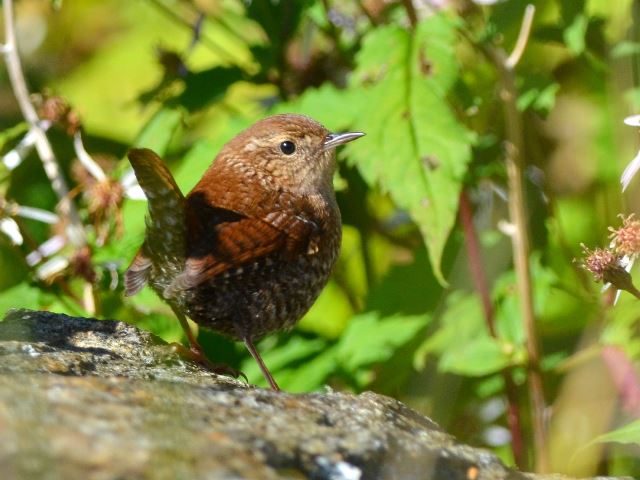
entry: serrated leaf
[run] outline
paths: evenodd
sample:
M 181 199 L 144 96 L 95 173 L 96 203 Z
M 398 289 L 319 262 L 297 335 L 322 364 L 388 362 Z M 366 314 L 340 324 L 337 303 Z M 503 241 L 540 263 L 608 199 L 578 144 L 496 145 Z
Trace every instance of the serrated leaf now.
M 419 331 L 427 326 L 430 320 L 427 315 L 399 316 L 380 318 L 376 312 L 367 312 L 352 319 L 338 343 L 338 357 L 341 366 L 352 373 L 356 373 L 359 369 L 380 362 L 388 360 L 400 348 L 416 336 Z
M 362 107 L 354 121 L 354 126 L 368 135 L 364 140 L 347 145 L 346 150 L 368 184 L 378 183 L 389 193 L 398 206 L 408 211 L 420 229 L 428 249 L 433 270 L 439 281 L 445 284 L 440 265 L 443 249 L 455 221 L 461 184 L 471 156 L 472 135 L 456 118 L 446 100 L 446 94 L 457 78 L 457 67 L 454 50 L 455 34 L 452 24 L 442 15 L 434 15 L 421 22 L 412 33 L 397 26 L 389 26 L 376 29 L 367 36 L 357 60 L 357 66 L 351 86 L 352 94 L 351 101 Z

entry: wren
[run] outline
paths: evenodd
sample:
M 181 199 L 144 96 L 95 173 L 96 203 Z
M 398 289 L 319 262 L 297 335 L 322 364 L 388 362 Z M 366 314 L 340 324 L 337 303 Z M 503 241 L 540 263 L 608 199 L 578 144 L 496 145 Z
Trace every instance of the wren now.
M 245 343 L 270 386 L 275 390 L 280 389 L 254 346 L 255 340 L 268 333 L 292 327 L 310 308 L 327 282 L 338 256 L 341 242 L 341 219 L 332 183 L 335 169 L 335 148 L 363 136 L 361 132 L 331 133 L 316 121 L 302 115 L 284 114 L 265 118 L 243 131 L 225 145 L 192 191 L 185 198 L 162 160 L 149 149 L 131 149 L 128 156 L 140 185 L 148 200 L 148 215 L 144 241 L 125 274 L 125 295 L 135 295 L 147 283 L 173 309 L 187 336 L 192 357 L 210 366 L 187 321 L 187 316 L 199 325 Z

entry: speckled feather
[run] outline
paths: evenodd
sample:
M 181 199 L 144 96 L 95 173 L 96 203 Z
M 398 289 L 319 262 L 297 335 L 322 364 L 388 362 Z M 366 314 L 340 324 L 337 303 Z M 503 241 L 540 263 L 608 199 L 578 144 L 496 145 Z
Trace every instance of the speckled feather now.
M 340 216 L 332 186 L 332 178 L 335 167 L 333 150 L 322 147 L 330 132 L 315 121 L 298 115 L 278 115 L 258 122 L 225 145 L 201 180 L 184 200 L 172 179 L 168 180 L 166 167 L 146 169 L 134 168 L 149 201 L 150 215 L 144 244 L 127 272 L 126 293 L 136 293 L 147 280 L 155 291 L 175 308 L 201 325 L 238 339 L 251 338 L 294 325 L 311 306 L 326 283 L 339 252 L 341 232 Z M 298 149 L 294 155 L 286 156 L 279 149 L 281 141 L 294 139 Z M 159 178 L 151 181 L 140 178 L 139 171 L 148 176 L 158 172 Z M 140 156 L 149 157 L 133 152 L 132 165 Z M 174 208 L 168 209 L 166 202 L 171 202 Z

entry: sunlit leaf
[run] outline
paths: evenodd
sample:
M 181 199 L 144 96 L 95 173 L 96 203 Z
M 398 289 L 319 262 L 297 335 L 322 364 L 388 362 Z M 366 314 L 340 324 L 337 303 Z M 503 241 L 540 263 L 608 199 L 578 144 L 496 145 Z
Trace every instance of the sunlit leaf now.
M 578 55 L 582 53 L 585 49 L 585 38 L 589 20 L 585 14 L 579 14 L 574 17 L 572 23 L 565 29 L 563 34 L 564 40 L 567 46 L 573 54 Z
M 443 15 L 433 15 L 420 23 L 413 33 L 396 26 L 382 27 L 371 32 L 365 39 L 362 49 L 357 58 L 357 66 L 351 86 L 360 96 L 357 104 L 362 106 L 354 122 L 368 136 L 347 146 L 348 157 L 356 165 L 367 182 L 380 184 L 401 208 L 406 209 L 420 228 L 427 246 L 433 270 L 440 281 L 444 283 L 440 267 L 442 252 L 456 217 L 460 188 L 470 157 L 471 134 L 456 118 L 448 104 L 446 94 L 457 78 L 457 66 L 454 53 L 455 38 L 454 27 Z
M 459 374 L 469 376 L 482 376 L 497 372 L 503 369 L 511 364 L 511 356 L 509 351 L 497 340 L 488 336 L 482 336 L 465 342 L 463 346 L 452 351 L 445 352 L 439 363 L 439 368 L 441 371 Z
M 161 156 L 165 153 L 172 140 L 174 135 L 180 126 L 183 119 L 183 111 L 179 108 L 162 108 L 149 120 L 136 139 L 133 146 L 138 147 L 150 148 Z
M 293 101 L 279 104 L 275 108 L 273 113 L 296 113 L 306 115 L 318 121 L 334 132 L 349 128 L 359 130 L 363 128 L 355 120 L 360 109 L 364 107 L 364 98 L 352 90 L 341 90 L 330 84 L 325 84 L 316 89 L 308 89 L 299 97 Z
M 375 312 L 368 312 L 352 318 L 338 344 L 338 357 L 342 368 L 354 373 L 361 368 L 387 360 L 402 346 L 414 338 L 420 330 L 426 328 L 430 320 L 427 315 L 397 316 L 382 318 Z
M 193 111 L 203 108 L 209 104 L 221 100 L 232 85 L 241 80 L 246 76 L 243 70 L 238 67 L 224 67 L 216 66 L 216 67 L 198 72 L 188 73 L 184 79 L 185 88 L 180 95 L 173 99 L 172 103 L 176 102 L 191 111 Z
M 590 444 L 597 443 L 604 443 L 613 442 L 627 444 L 636 444 L 640 445 L 640 420 L 636 420 L 620 428 L 599 436 L 594 439 Z
M 270 371 L 275 374 L 280 370 L 285 369 L 289 366 L 321 351 L 327 346 L 326 342 L 320 338 L 310 339 L 304 338 L 300 336 L 294 335 L 284 345 L 271 349 L 261 350 L 261 354 L 265 362 L 269 367 Z M 247 376 L 250 382 L 262 385 L 267 385 L 257 364 L 250 356 L 241 364 L 241 369 Z
M 288 371 L 280 371 L 278 375 L 278 380 L 280 384 L 286 391 L 293 392 L 308 392 L 320 389 L 325 384 L 327 379 L 338 367 L 337 350 L 337 346 L 331 346 L 309 360 Z
M 40 308 L 41 290 L 24 282 L 13 287 L 0 292 L 0 316 L 4 316 L 9 309 L 14 308 L 21 308 L 36 309 Z
M 429 354 L 436 354 L 441 355 L 454 348 L 458 348 L 475 338 L 487 334 L 479 297 L 475 294 L 471 295 L 460 292 L 453 292 L 447 299 L 447 307 L 440 319 L 440 328 L 427 338 L 415 353 L 414 364 L 417 369 L 422 369 L 425 364 L 425 357 Z
M 27 132 L 29 128 L 27 122 L 21 122 L 17 124 L 0 132 L 0 149 L 4 149 L 5 144 L 17 138 Z

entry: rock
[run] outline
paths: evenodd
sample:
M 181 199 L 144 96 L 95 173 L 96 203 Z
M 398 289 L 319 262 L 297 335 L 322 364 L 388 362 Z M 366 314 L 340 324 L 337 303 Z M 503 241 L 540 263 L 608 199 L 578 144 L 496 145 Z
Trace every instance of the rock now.
M 0 325 L 0 479 L 278 479 L 441 479 L 454 480 L 566 478 L 519 473 L 504 466 L 493 453 L 459 444 L 430 420 L 391 398 L 368 392 L 358 395 L 333 392 L 296 395 L 269 391 L 211 373 L 180 358 L 161 340 L 126 323 L 70 317 L 52 313 L 21 310 L 11 311 Z

